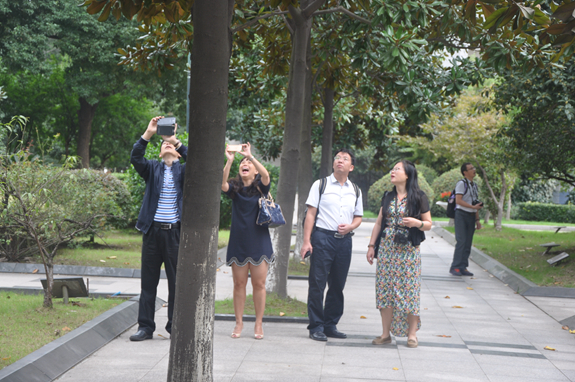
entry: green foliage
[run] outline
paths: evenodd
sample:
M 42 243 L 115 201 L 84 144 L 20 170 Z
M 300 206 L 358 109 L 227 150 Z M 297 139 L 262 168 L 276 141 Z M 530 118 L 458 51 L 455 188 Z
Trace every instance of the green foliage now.
M 512 199 L 513 203 L 528 202 L 551 203 L 553 196 L 553 191 L 557 184 L 557 182 L 553 180 L 531 180 L 526 176 L 522 176 L 519 184 L 515 186 L 512 192 Z
M 425 178 L 428 184 L 432 185 L 434 181 L 437 177 L 438 175 L 436 171 L 432 168 L 425 165 L 419 164 L 417 165 L 418 177 L 421 178 L 421 177 Z M 434 188 L 434 192 L 437 197 L 438 194 Z
M 390 174 L 387 174 L 377 181 L 369 188 L 368 197 L 368 210 L 378 215 L 381 205 L 381 200 L 385 191 L 391 191 L 393 188 L 393 184 L 391 183 L 391 179 Z M 427 182 L 424 177 L 418 177 L 418 182 L 421 189 L 427 196 L 429 200 L 430 204 L 433 203 L 435 194 L 432 189 Z
M 517 205 L 519 209 L 517 218 L 530 221 L 543 221 L 565 223 L 575 223 L 575 205 L 563 205 L 543 203 L 533 202 L 527 202 L 523 203 L 518 203 Z

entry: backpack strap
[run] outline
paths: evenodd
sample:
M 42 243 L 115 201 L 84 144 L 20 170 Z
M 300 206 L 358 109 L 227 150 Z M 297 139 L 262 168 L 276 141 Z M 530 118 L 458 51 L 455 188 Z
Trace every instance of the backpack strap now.
M 328 178 L 327 177 L 325 178 L 320 179 L 319 189 L 318 190 L 319 192 L 318 205 L 313 226 L 315 229 L 317 221 L 319 213 L 319 208 L 322 194 L 323 194 L 326 188 Z
M 356 201 L 355 205 L 357 208 L 358 199 L 360 194 L 360 190 L 358 186 L 354 183 L 350 181 L 352 184 L 354 188 L 356 195 Z

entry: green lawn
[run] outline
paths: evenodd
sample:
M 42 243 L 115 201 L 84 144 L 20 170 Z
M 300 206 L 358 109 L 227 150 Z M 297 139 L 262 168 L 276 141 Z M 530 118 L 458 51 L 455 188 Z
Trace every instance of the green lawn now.
M 119 230 L 107 232 L 103 239 L 96 237 L 93 243 L 85 243 L 75 248 L 63 248 L 59 250 L 55 258 L 55 264 L 96 266 L 120 268 L 134 268 L 139 269 L 141 266 L 141 256 L 142 234 L 135 230 Z M 218 248 L 222 248 L 227 245 L 229 238 L 229 230 L 220 230 L 218 240 Z M 40 257 L 33 261 L 41 262 Z
M 53 309 L 42 308 L 43 294 L 35 295 L 29 295 L 6 292 L 0 292 L 0 370 L 54 340 L 89 321 L 124 301 L 119 299 L 103 299 L 76 298 L 70 299 L 77 304 L 64 305 L 61 299 L 53 299 L 54 305 Z
M 503 219 L 501 224 L 511 224 L 530 225 L 534 225 L 557 226 L 564 226 L 571 227 L 575 226 L 575 224 L 569 223 L 559 223 L 551 222 L 535 221 L 515 220 L 511 220 Z M 432 217 L 432 221 L 449 221 L 449 218 L 441 217 Z M 489 224 L 490 226 L 494 225 L 494 220 L 490 218 Z M 483 218 L 481 221 L 483 225 Z
M 364 209 L 363 218 L 376 218 L 379 216 L 371 211 L 365 210 Z
M 476 231 L 473 242 L 474 246 L 500 262 L 512 270 L 541 286 L 550 286 L 575 287 L 575 232 L 554 234 L 554 231 L 527 231 L 503 227 L 502 231 L 498 232 L 491 226 Z M 552 267 L 545 260 L 561 252 L 568 252 L 571 257 L 559 265 Z M 547 255 L 542 257 L 544 250 L 539 244 L 554 242 L 562 245 Z M 450 232 L 454 233 L 454 227 L 444 227 Z

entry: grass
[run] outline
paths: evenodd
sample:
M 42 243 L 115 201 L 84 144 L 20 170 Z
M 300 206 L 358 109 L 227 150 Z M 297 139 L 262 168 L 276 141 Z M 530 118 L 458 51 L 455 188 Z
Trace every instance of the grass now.
M 94 243 L 83 243 L 75 248 L 62 248 L 58 252 L 53 263 L 63 265 L 78 265 L 120 268 L 132 268 L 139 269 L 141 266 L 141 256 L 142 234 L 135 230 L 118 230 L 116 231 L 110 231 L 106 233 L 103 240 L 97 237 L 95 238 Z M 220 230 L 218 240 L 218 249 L 226 246 L 229 240 L 229 230 Z M 34 262 L 41 263 L 41 258 L 33 258 Z
M 560 223 L 552 222 L 536 221 L 514 220 L 503 219 L 501 224 L 510 224 L 533 225 L 557 226 L 564 226 L 571 227 L 575 226 L 575 224 L 571 223 Z M 432 217 L 432 221 L 449 221 L 449 218 L 443 217 Z M 489 224 L 490 226 L 494 225 L 494 220 L 490 218 Z M 481 222 L 483 225 L 483 218 Z
M 363 213 L 363 218 L 377 218 L 378 216 L 378 215 L 370 211 L 366 210 L 364 210 Z
M 307 306 L 305 303 L 289 297 L 285 300 L 282 299 L 275 294 L 267 294 L 266 301 L 266 305 L 264 313 L 265 316 L 279 316 L 284 314 L 289 317 L 307 317 Z M 219 300 L 215 302 L 215 312 L 218 314 L 234 314 L 233 301 L 232 299 L 227 299 L 223 300 Z M 255 315 L 252 295 L 247 295 L 244 311 L 244 315 Z
M 54 299 L 54 309 L 42 308 L 43 294 L 35 295 L 28 295 L 5 292 L 0 292 L 0 369 L 7 366 L 94 318 L 124 301 L 117 299 L 87 299 L 73 298 L 77 305 L 70 304 L 64 305 L 60 299 Z
M 303 262 L 301 261 L 301 257 L 299 256 L 296 257 L 290 256 L 288 264 L 288 274 L 291 275 L 304 276 L 308 276 L 309 274 L 309 263 Z
M 491 226 L 475 232 L 473 242 L 474 246 L 500 262 L 512 270 L 540 286 L 546 286 L 575 287 L 575 232 L 561 233 L 556 234 L 552 231 L 525 231 L 504 227 L 499 233 Z M 549 265 L 545 260 L 562 252 L 570 253 L 571 257 L 554 267 Z M 562 245 L 543 257 L 544 248 L 538 245 L 550 242 L 554 242 Z M 450 232 L 454 232 L 454 227 L 444 227 Z

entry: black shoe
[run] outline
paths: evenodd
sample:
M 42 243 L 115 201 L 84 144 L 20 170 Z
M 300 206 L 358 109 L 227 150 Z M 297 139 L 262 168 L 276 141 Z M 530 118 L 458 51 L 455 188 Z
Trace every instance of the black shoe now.
M 130 341 L 142 341 L 146 340 L 151 339 L 153 338 L 152 334 L 149 334 L 143 330 L 138 330 L 134 335 L 130 336 Z
M 347 336 L 346 334 L 341 332 L 336 329 L 335 329 L 331 331 L 324 331 L 325 336 L 328 337 L 344 339 L 348 337 Z
M 309 337 L 314 340 L 319 341 L 327 341 L 327 336 L 322 332 L 314 332 L 309 334 Z
M 450 273 L 455 276 L 462 276 L 462 274 L 460 270 L 461 269 L 455 268 L 451 269 L 450 269 L 449 273 Z
M 466 269 L 464 269 L 460 271 L 461 275 L 466 276 L 473 276 L 474 274 L 470 272 Z

